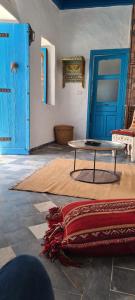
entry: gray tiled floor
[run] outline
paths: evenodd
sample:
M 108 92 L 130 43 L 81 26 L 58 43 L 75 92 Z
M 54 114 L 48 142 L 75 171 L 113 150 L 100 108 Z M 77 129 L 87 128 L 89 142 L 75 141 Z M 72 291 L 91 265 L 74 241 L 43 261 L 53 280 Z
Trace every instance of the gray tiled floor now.
M 42 208 L 47 206 L 49 201 L 51 201 L 57 205 L 68 203 L 75 200 L 74 198 L 47 194 L 25 192 L 9 190 L 9 188 L 16 184 L 16 183 L 32 173 L 37 169 L 48 163 L 50 161 L 59 157 L 72 158 L 74 153 L 67 147 L 52 145 L 50 145 L 41 150 L 38 150 L 33 154 L 29 156 L 0 156 L 0 250 L 4 248 L 8 250 L 9 254 L 15 253 L 15 255 L 26 254 L 31 254 L 37 256 L 44 264 L 50 276 L 55 294 L 56 300 L 135 300 L 135 256 L 108 258 L 103 257 L 95 258 L 90 258 L 84 266 L 80 269 L 72 267 L 67 268 L 63 266 L 57 261 L 52 263 L 42 256 L 39 256 L 41 249 L 40 245 L 41 241 L 36 238 L 29 229 L 29 227 L 41 224 L 45 222 L 45 213 Z M 108 153 L 104 153 L 101 155 L 97 154 L 97 159 L 101 161 L 113 161 L 113 158 Z M 92 159 L 92 154 L 78 151 L 77 157 L 81 159 Z M 122 163 L 129 162 L 131 160 L 123 155 L 118 156 L 118 161 Z M 4 252 L 6 256 L 2 259 L 7 259 L 8 252 L 1 250 L 0 255 Z M 40 206 L 34 206 L 38 204 L 47 202 L 46 206 L 43 204 L 41 210 Z M 11 247 L 11 251 L 6 247 Z

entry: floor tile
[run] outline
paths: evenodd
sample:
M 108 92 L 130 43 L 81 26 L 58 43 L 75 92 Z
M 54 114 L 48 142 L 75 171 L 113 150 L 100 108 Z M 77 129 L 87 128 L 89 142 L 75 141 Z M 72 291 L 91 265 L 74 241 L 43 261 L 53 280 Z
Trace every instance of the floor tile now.
M 109 300 L 135 300 L 135 296 L 131 296 L 126 294 L 121 293 L 123 294 L 111 292 L 110 295 L 110 296 Z
M 34 204 L 34 205 L 39 212 L 45 212 L 52 208 L 52 207 L 56 207 L 56 205 L 51 201 L 47 201 L 49 202 L 43 202 L 38 204 Z
M 11 164 L 9 165 L 8 166 L 9 171 L 11 168 L 12 172 L 14 172 L 26 169 L 29 170 L 30 169 L 31 170 L 36 169 L 36 166 L 34 165 L 24 165 L 18 164 L 20 165 L 14 164 L 16 165 Z
M 5 233 L 5 238 L 8 240 L 9 244 L 9 245 L 13 245 L 22 241 L 30 240 L 34 239 L 34 237 L 28 228 L 24 226 L 24 227 L 21 228 L 12 232 L 9 232 Z
M 30 230 L 37 239 L 42 239 L 44 237 L 45 233 L 48 229 L 48 224 L 47 223 L 43 223 L 38 225 L 32 226 L 29 227 Z
M 78 200 L 77 198 L 55 195 L 10 190 L 8 189 L 34 172 L 54 159 L 62 157 L 73 160 L 74 154 L 69 147 L 61 146 L 54 144 L 35 151 L 32 155 L 0 156 L 0 227 L 1 231 L 0 236 L 0 247 L 4 249 L 4 255 L 1 248 L 0 251 L 0 259 L 2 256 L 2 265 L 4 262 L 4 257 L 8 256 L 12 257 L 16 255 L 25 254 L 33 255 L 39 258 L 45 267 L 50 277 L 55 293 L 56 300 L 135 300 L 134 296 L 125 294 L 125 290 L 129 292 L 133 292 L 135 288 L 135 278 L 131 273 L 125 274 L 131 271 L 127 270 L 123 275 L 114 271 L 112 287 L 117 288 L 121 288 L 122 292 L 114 291 L 110 291 L 110 284 L 112 265 L 112 258 L 91 258 L 89 263 L 81 268 L 67 267 L 63 267 L 58 260 L 53 263 L 44 256 L 39 255 L 42 251 L 41 240 L 45 232 L 48 228 L 45 218 L 46 211 L 53 206 L 61 206 Z M 135 257 L 127 256 L 129 257 L 118 257 L 114 259 L 114 265 L 131 269 L 135 269 Z M 106 152 L 101 155 L 97 154 L 97 161 L 114 161 L 110 154 Z M 78 151 L 77 156 L 78 159 L 93 159 L 93 153 L 89 153 L 82 151 Z M 122 155 L 118 155 L 117 161 L 123 163 L 127 163 L 131 160 Z M 83 298 L 79 295 L 83 293 Z M 5 249 L 10 249 L 6 252 Z M 79 199 L 83 201 L 84 199 Z
M 0 248 L 4 248 L 8 246 L 10 244 L 8 240 L 9 239 L 6 239 L 4 232 L 3 232 L 1 224 L 0 223 L 0 227 L 2 232 L 0 234 Z
M 118 291 L 132 295 L 134 295 L 135 297 L 135 271 L 130 270 L 122 268 L 116 267 L 113 268 L 113 273 L 111 286 L 111 290 Z
M 81 300 L 81 295 L 72 294 L 67 292 L 62 292 L 64 291 L 54 289 L 55 300 Z
M 85 285 L 85 289 L 84 291 L 82 300 L 109 300 L 109 295 L 110 283 L 112 268 L 112 259 L 109 257 L 94 257 L 89 267 L 89 275 L 87 279 L 84 283 Z
M 12 162 L 15 162 L 17 160 L 13 158 L 11 158 L 11 159 L 7 157 L 7 158 L 1 156 L 0 159 L 0 164 L 5 163 L 3 164 L 8 164 Z
M 66 291 L 66 293 L 70 292 L 72 294 L 80 294 L 78 289 L 76 288 L 71 280 L 65 276 L 65 274 L 63 271 L 63 267 L 59 261 L 57 260 L 54 262 L 52 262 L 45 257 L 46 256 L 41 256 L 41 261 L 45 267 L 45 268 L 47 271 L 51 280 L 51 281 L 53 288 L 63 291 Z M 75 270 L 78 272 L 78 269 Z
M 6 264 L 7 262 L 16 257 L 16 255 L 11 247 L 7 247 L 3 248 L 0 248 L 0 268 Z
M 118 266 L 127 268 L 132 269 L 134 269 L 135 271 L 135 255 L 126 255 L 128 256 L 115 257 L 114 260 L 114 266 Z
M 42 249 L 41 242 L 35 238 L 31 240 L 21 241 L 18 243 L 13 245 L 13 249 L 17 256 L 18 255 L 24 255 L 22 254 L 32 255 L 38 258 L 39 259 L 40 259 L 40 255 L 42 251 L 43 247 Z
M 86 268 L 86 266 L 81 266 L 83 267 L 79 268 L 79 272 L 78 273 L 78 268 L 74 267 L 68 267 L 68 268 L 63 266 L 63 271 L 65 275 L 73 284 L 78 290 L 78 291 L 81 295 L 83 293 L 85 288 L 86 288 L 85 284 L 87 281 L 88 280 L 89 282 L 89 263 Z M 80 260 L 84 262 L 84 261 L 85 260 L 80 258 Z

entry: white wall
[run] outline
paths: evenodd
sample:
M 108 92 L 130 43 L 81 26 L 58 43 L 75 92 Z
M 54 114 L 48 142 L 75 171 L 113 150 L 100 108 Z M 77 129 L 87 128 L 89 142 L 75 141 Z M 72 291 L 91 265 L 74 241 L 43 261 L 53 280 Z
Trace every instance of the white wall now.
M 53 140 L 53 126 L 57 124 L 71 124 L 75 126 L 75 137 L 80 138 L 85 137 L 86 133 L 87 97 L 88 99 L 88 75 L 89 55 L 90 49 L 121 48 L 129 47 L 129 39 L 131 15 L 131 6 L 86 9 L 80 10 L 73 10 L 61 12 L 52 4 L 51 0 L 0 0 L 2 4 L 6 3 L 6 7 L 17 17 L 19 18 L 21 22 L 29 22 L 36 33 L 36 39 L 30 48 L 31 72 L 31 148 L 35 147 L 42 144 L 47 143 Z M 43 105 L 41 97 L 41 84 L 40 80 L 41 76 L 40 61 L 40 57 L 41 35 L 55 45 L 56 53 L 56 102 L 55 106 L 47 105 Z M 62 69 L 61 58 L 65 56 L 72 56 L 75 55 L 83 55 L 86 60 L 85 89 L 83 89 L 80 83 L 68 83 L 64 89 L 62 87 Z
M 4 23 L 5 21 L 5 23 L 9 22 L 14 23 L 18 23 L 18 21 L 15 16 L 13 16 L 1 3 L 0 5 L 0 22 Z
M 57 8 L 49 1 L 39 0 L 15 0 L 19 15 L 21 21 L 30 23 L 33 29 L 36 33 L 36 38 L 35 42 L 31 45 L 30 49 L 31 71 L 31 80 L 30 78 L 31 86 L 31 148 L 35 147 L 42 144 L 47 143 L 54 140 L 53 133 L 53 127 L 55 124 L 56 110 L 56 106 L 46 105 L 42 102 L 41 95 L 41 71 L 40 58 L 41 36 L 42 36 L 48 40 L 57 47 L 59 44 L 56 32 L 57 33 L 59 29 L 59 12 Z
M 59 61 L 59 89 L 57 95 L 57 102 L 59 106 L 59 113 L 57 117 L 57 123 L 66 123 L 75 126 L 75 138 L 85 138 L 86 134 L 86 120 L 87 112 L 88 90 L 89 64 L 90 49 L 127 48 L 130 46 L 130 27 L 132 6 L 122 6 L 120 7 L 94 8 L 90 9 L 65 11 L 61 13 L 62 17 L 62 25 L 61 29 L 62 31 L 60 52 L 61 56 L 69 56 L 82 55 L 86 58 L 85 88 L 83 89 L 80 83 L 67 83 L 65 88 L 62 90 L 62 65 Z
M 14 1 L 15 0 L 0 0 L 0 4 L 4 6 L 14 17 L 19 19 L 19 17 L 16 5 Z M 2 17 L 0 13 L 0 21 L 2 21 Z M 11 16 L 10 21 L 12 18 Z

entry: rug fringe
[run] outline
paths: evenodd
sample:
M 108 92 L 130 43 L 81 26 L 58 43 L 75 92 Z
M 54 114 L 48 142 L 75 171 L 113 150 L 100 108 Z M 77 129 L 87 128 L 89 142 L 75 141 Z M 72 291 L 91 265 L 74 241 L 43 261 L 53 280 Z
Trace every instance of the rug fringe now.
M 48 222 L 48 224 L 50 228 L 54 225 L 60 223 L 58 222 L 63 222 L 63 218 L 62 214 L 61 209 L 60 207 L 54 207 L 50 209 L 49 208 L 49 213 L 46 217 L 46 219 Z
M 73 266 L 80 267 L 80 263 L 76 262 L 65 254 L 62 244 L 64 233 L 64 228 L 63 219 L 61 211 L 61 208 L 57 207 L 56 207 L 49 209 L 49 213 L 46 218 L 48 222 L 49 226 L 50 229 L 47 231 L 43 239 L 43 244 L 42 242 L 43 249 L 41 253 L 41 255 L 45 254 L 44 255 L 53 262 L 57 259 L 65 266 Z

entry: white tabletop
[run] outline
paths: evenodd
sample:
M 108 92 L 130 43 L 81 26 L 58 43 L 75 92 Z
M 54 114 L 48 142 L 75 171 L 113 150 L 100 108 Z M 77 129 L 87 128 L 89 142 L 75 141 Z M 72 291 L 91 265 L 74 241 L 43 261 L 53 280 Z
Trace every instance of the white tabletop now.
M 86 139 L 84 140 L 77 140 L 69 141 L 68 144 L 71 147 L 75 149 L 90 150 L 107 151 L 111 151 L 115 150 L 120 151 L 125 149 L 126 146 L 127 145 L 116 142 L 109 141 L 103 140 L 101 140 Z M 89 145 L 85 143 L 88 141 L 92 141 L 90 142 L 95 143 L 95 145 Z M 98 146 L 98 144 L 96 145 L 96 143 L 100 143 Z

